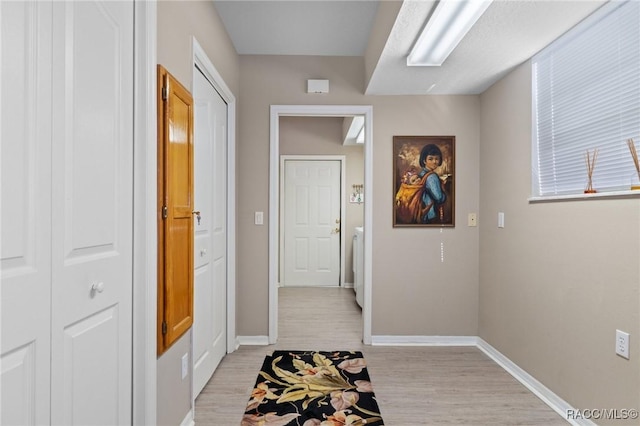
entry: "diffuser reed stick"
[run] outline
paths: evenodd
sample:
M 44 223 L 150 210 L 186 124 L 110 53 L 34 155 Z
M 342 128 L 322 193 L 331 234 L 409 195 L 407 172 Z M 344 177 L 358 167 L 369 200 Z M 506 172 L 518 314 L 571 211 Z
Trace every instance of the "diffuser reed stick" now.
M 628 139 L 627 142 L 636 169 L 638 176 L 638 180 L 640 183 L 640 163 L 636 149 L 635 144 L 633 139 Z M 636 186 L 632 184 L 631 189 L 640 189 L 640 187 L 636 188 Z
M 587 187 L 584 192 L 587 193 L 594 193 L 597 191 L 593 187 L 592 181 L 593 173 L 598 152 L 597 148 L 595 148 L 592 156 L 589 150 L 587 150 L 585 156 L 585 160 L 587 168 L 588 178 L 588 183 Z

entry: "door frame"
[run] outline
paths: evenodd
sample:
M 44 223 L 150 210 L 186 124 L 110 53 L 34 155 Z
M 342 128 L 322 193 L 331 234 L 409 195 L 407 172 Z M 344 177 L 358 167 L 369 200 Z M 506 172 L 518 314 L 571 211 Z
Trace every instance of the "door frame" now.
M 133 282 L 133 319 L 132 424 L 156 424 L 157 394 L 157 348 L 156 344 L 157 318 L 157 133 L 157 69 L 157 2 L 134 0 L 134 165 Z
M 218 93 L 227 105 L 227 218 L 226 268 L 227 316 L 226 320 L 227 332 L 226 352 L 230 353 L 236 350 L 238 346 L 236 335 L 236 218 L 236 190 L 235 163 L 236 101 L 235 97 L 195 37 L 192 38 L 193 53 L 192 86 L 195 79 L 196 65 Z
M 355 115 L 365 115 L 365 132 L 364 155 L 365 170 L 364 187 L 364 221 L 363 226 L 366 237 L 364 247 L 364 300 L 362 312 L 363 322 L 363 344 L 371 345 L 372 301 L 372 248 L 373 230 L 372 226 L 373 210 L 373 107 L 369 105 L 270 105 L 270 112 L 269 209 L 269 321 L 269 333 L 268 340 L 269 344 L 275 344 L 278 336 L 278 294 L 280 203 L 280 190 L 279 179 L 280 175 L 279 118 L 283 116 L 332 117 L 341 117 Z
M 280 158 L 280 194 L 284 194 L 280 198 L 280 211 L 284 211 L 284 207 L 285 199 L 284 195 L 285 181 L 285 166 L 284 168 L 285 161 L 338 161 L 340 164 L 340 225 L 342 231 L 342 226 L 345 222 L 346 208 L 345 197 L 346 161 L 346 156 L 342 155 L 282 155 Z M 345 283 L 345 233 L 340 231 L 340 270 L 339 287 L 344 287 Z M 282 286 L 281 279 L 284 272 L 284 255 L 283 250 L 279 249 L 279 263 L 278 286 Z M 279 242 L 279 247 L 284 248 L 284 232 L 284 215 L 280 215 Z

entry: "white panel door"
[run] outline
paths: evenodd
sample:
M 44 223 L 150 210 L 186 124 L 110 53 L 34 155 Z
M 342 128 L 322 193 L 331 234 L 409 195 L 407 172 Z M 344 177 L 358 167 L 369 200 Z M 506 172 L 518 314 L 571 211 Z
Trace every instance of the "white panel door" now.
M 226 289 L 227 211 L 226 177 L 227 152 L 227 105 L 206 78 L 198 71 L 194 80 L 193 94 L 195 107 L 194 111 L 195 205 L 200 214 L 200 220 L 195 222 L 194 254 L 195 264 L 194 282 L 193 375 L 194 397 L 198 395 L 211 377 L 215 369 L 226 353 Z
M 50 40 L 51 22 L 51 5 L 43 2 L 2 2 L 0 8 L 1 69 L 0 74 L 1 111 L 0 118 L 1 197 L 0 254 L 1 279 L 0 288 L 1 295 L 0 390 L 0 425 L 49 424 L 50 396 L 50 368 L 51 224 L 51 46 Z
M 53 81 L 52 196 L 52 309 L 51 332 L 52 392 L 51 415 L 53 425 L 122 425 L 131 423 L 132 305 L 133 76 L 133 2 L 90 1 L 53 2 Z
M 284 286 L 340 286 L 340 210 L 341 166 L 340 161 L 285 160 L 284 195 L 284 269 Z

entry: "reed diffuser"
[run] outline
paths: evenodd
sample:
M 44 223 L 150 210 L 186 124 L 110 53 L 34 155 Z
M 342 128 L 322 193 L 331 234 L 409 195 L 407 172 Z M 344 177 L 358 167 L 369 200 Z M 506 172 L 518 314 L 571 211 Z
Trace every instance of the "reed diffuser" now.
M 635 144 L 633 139 L 628 139 L 627 142 L 636 170 L 638 178 L 638 182 L 631 182 L 631 190 L 640 190 L 640 163 L 636 149 Z
M 593 188 L 593 182 L 592 177 L 598 152 L 595 148 L 592 156 L 589 150 L 586 151 L 585 158 L 588 176 L 588 182 L 587 187 L 584 191 L 584 193 L 594 193 L 598 192 Z

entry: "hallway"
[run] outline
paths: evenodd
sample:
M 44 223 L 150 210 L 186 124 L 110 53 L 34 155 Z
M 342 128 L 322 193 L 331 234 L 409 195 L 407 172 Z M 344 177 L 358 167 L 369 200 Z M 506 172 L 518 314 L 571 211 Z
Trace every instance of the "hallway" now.
M 218 426 L 239 425 L 264 356 L 277 349 L 304 350 L 361 350 L 364 354 L 382 415 L 387 425 L 407 426 L 420 425 L 484 425 L 564 425 L 565 421 L 477 348 L 473 347 L 400 347 L 366 346 L 361 343 L 362 330 L 360 312 L 352 289 L 334 288 L 279 288 L 279 339 L 277 345 L 263 346 L 242 346 L 235 352 L 226 356 L 196 401 L 195 421 L 197 425 Z

